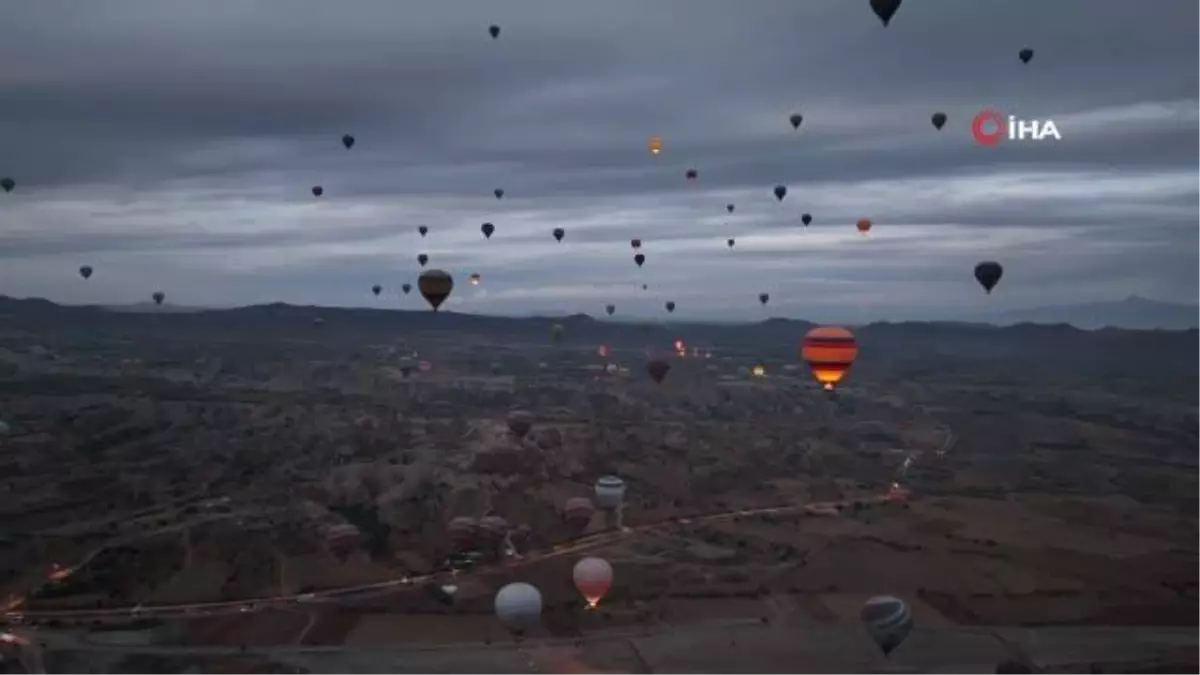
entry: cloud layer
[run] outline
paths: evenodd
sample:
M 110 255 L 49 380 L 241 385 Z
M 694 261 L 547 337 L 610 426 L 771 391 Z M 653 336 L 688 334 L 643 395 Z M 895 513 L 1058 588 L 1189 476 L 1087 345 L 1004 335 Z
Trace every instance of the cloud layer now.
M 1197 6 L 1193 3 L 1140 4 L 1110 0 L 985 3 L 939 0 L 906 3 L 885 30 L 863 2 L 674 0 L 591 4 L 553 2 L 317 3 L 137 1 L 101 6 L 44 0 L 7 13 L 0 27 L 0 174 L 14 177 L 19 187 L 0 197 L 0 294 L 44 296 L 62 302 L 130 302 L 160 288 L 179 304 L 228 305 L 263 302 L 419 307 L 420 298 L 399 296 L 400 283 L 416 281 L 420 251 L 461 280 L 451 307 L 474 312 L 600 311 L 610 301 L 626 316 L 659 316 L 666 299 L 678 302 L 677 317 L 743 319 L 780 315 L 832 320 L 952 316 L 977 310 L 986 299 L 970 275 L 978 260 L 1000 260 L 1006 276 L 986 302 L 998 309 L 1120 298 L 1131 293 L 1193 303 L 1197 296 Z M 970 138 L 970 119 L 983 108 L 1057 123 L 1062 141 L 979 147 Z M 638 270 L 628 241 L 641 237 L 648 263 Z M 650 136 L 662 136 L 665 151 L 656 159 L 645 150 Z M 852 227 L 861 216 L 876 224 L 867 238 Z M 936 110 L 950 118 L 939 133 L 928 120 Z M 1015 54 L 1027 44 L 1037 53 L 1027 66 Z M 74 271 L 85 263 L 97 271 L 86 283 Z M 481 287 L 462 284 L 471 271 L 484 275 Z M 781 204 L 770 193 L 777 183 L 790 190 Z M 350 152 L 339 144 L 343 132 L 359 140 Z M 805 115 L 798 132 L 786 120 L 793 111 Z M 483 221 L 496 224 L 490 241 L 479 232 Z M 770 292 L 771 307 L 758 307 L 757 293 Z M 498 41 L 486 35 L 492 22 L 503 27 Z M 549 234 L 557 226 L 568 232 L 560 245 Z

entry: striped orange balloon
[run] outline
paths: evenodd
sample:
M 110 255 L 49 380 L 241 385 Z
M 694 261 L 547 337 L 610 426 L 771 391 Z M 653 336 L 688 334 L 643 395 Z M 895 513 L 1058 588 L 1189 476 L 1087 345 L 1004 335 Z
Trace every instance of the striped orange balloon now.
M 857 221 L 856 226 L 858 231 L 864 235 L 868 233 L 872 226 L 872 221 L 867 218 L 862 218 Z
M 655 155 L 659 154 L 662 148 L 662 141 L 660 137 L 654 136 L 649 140 L 648 144 L 648 148 L 651 153 Z
M 845 328 L 834 326 L 820 326 L 809 330 L 802 343 L 801 357 L 809 365 L 816 380 L 824 385 L 824 389 L 832 391 L 837 383 L 843 378 L 858 354 L 858 344 L 852 333 Z

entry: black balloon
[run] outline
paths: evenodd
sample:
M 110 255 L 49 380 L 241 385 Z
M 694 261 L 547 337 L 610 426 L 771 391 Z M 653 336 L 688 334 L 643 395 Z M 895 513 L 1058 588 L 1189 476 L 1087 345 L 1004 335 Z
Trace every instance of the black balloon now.
M 481 230 L 485 237 L 486 238 L 490 239 L 490 238 L 494 232 L 495 228 L 493 224 L 489 222 L 481 224 Z
M 1026 47 L 1020 50 L 1019 55 L 1020 60 L 1024 63 L 1028 63 L 1032 58 L 1035 52 L 1031 49 Z
M 642 267 L 642 266 L 645 261 L 645 255 L 640 253 L 639 253 L 634 256 L 634 260 L 638 267 Z
M 806 228 L 812 221 L 812 217 L 810 213 L 805 213 L 801 217 L 801 221 Z
M 552 233 L 553 237 L 559 242 L 561 242 L 566 232 L 561 228 L 555 228 Z
M 882 22 L 886 28 L 893 16 L 900 7 L 902 0 L 870 0 L 870 6 L 872 10 Z
M 781 202 L 785 198 L 787 194 L 787 190 L 786 186 L 782 185 L 777 185 L 773 190 L 774 195 L 776 196 L 777 200 Z
M 342 143 L 346 149 L 350 149 L 355 143 L 355 139 L 353 135 L 346 134 L 342 136 Z
M 935 112 L 931 117 L 931 121 L 935 128 L 941 130 L 946 122 L 947 121 L 947 117 L 944 113 L 940 112 Z
M 989 294 L 999 281 L 1003 274 L 1003 268 L 998 262 L 992 261 L 984 261 L 977 264 L 974 270 L 974 275 L 978 282 L 984 287 L 986 292 Z

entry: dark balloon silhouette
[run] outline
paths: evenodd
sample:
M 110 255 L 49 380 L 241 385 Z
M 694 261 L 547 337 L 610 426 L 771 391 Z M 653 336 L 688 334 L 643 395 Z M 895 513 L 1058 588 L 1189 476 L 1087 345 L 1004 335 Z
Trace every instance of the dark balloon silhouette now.
M 935 112 L 931 117 L 931 121 L 933 125 L 937 130 L 941 130 L 947 121 L 947 117 L 945 113 L 939 112 Z
M 79 273 L 84 280 L 88 279 L 92 276 L 93 272 L 93 268 L 91 266 L 86 265 L 79 267 Z
M 427 226 L 422 225 L 418 227 L 418 231 L 420 235 L 420 236 L 425 237 L 427 234 L 429 230 Z
M 418 280 L 418 288 L 422 295 L 436 312 L 453 290 L 454 284 L 452 276 L 443 270 L 433 269 L 422 273 Z
M 0 186 L 6 193 L 10 192 L 14 189 L 16 184 L 14 179 L 10 177 L 0 178 Z
M 382 286 L 377 284 L 372 286 L 371 290 L 375 296 L 379 296 L 382 290 Z
M 611 304 L 607 304 L 605 308 L 606 313 L 610 316 L 614 314 L 615 310 L 615 305 Z
M 498 38 L 501 28 L 497 25 L 491 25 L 488 30 L 491 37 L 494 39 Z
M 635 251 L 641 248 L 642 244 L 642 239 L 631 239 L 631 246 Z
M 417 256 L 417 259 L 420 266 L 424 267 L 428 263 L 429 258 L 427 254 L 422 253 Z
M 403 283 L 401 287 L 402 291 L 405 295 L 409 294 L 411 292 L 412 288 L 411 284 L 407 283 Z
M 870 6 L 872 10 L 881 21 L 885 27 L 888 26 L 890 21 L 901 5 L 902 0 L 870 0 Z
M 786 196 L 788 191 L 786 186 L 782 185 L 777 185 L 773 190 L 774 195 L 781 203 Z
M 647 374 L 657 383 L 660 385 L 669 372 L 670 368 L 670 364 L 665 361 L 659 359 L 655 359 L 647 362 Z
M 726 205 L 726 209 L 728 213 L 733 213 L 735 209 L 735 205 L 731 203 Z
M 342 135 L 342 143 L 346 149 L 352 148 L 355 143 L 355 137 L 349 134 Z
M 730 238 L 728 239 L 727 240 L 727 246 L 732 249 L 735 245 L 735 240 L 736 239 Z
M 806 228 L 812 221 L 812 217 L 810 213 L 805 213 L 801 217 L 801 221 Z
M 565 235 L 565 231 L 561 228 L 555 228 L 552 232 L 553 237 L 560 243 Z
M 323 195 L 324 191 L 322 186 L 317 185 L 312 187 L 311 191 L 314 197 L 320 197 Z
M 685 175 L 688 180 L 695 180 L 698 176 L 697 170 L 693 169 L 688 169 Z
M 488 222 L 481 224 L 481 231 L 486 238 L 490 239 L 495 230 L 494 224 Z
M 1000 280 L 1003 274 L 1003 268 L 998 262 L 992 261 L 983 261 L 976 265 L 974 271 L 974 275 L 977 280 L 984 288 L 989 295 Z
M 674 312 L 676 305 L 674 301 L 666 301 L 665 306 L 666 310 L 670 313 Z
M 1027 64 L 1032 58 L 1034 55 L 1034 51 L 1027 47 L 1019 50 L 1019 58 L 1022 62 Z
M 789 116 L 789 121 L 795 131 L 803 123 L 803 115 L 796 113 Z
M 157 291 L 152 294 L 152 299 L 156 305 L 161 305 L 165 299 L 165 295 L 162 291 Z
M 493 192 L 494 196 L 498 199 L 502 199 L 505 194 L 505 190 L 500 188 L 496 188 Z
M 765 293 L 760 293 L 758 297 L 761 304 L 765 306 L 769 300 L 769 294 Z
M 639 268 L 644 264 L 645 260 L 645 254 L 638 253 L 634 257 L 635 262 Z

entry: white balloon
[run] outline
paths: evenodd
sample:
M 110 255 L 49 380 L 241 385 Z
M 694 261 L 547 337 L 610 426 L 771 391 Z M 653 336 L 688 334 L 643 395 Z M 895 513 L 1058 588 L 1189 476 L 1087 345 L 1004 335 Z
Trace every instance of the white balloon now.
M 495 611 L 497 616 L 505 625 L 514 630 L 522 630 L 538 623 L 542 609 L 542 595 L 536 587 L 524 582 L 515 582 L 506 585 L 499 590 L 495 598 Z

